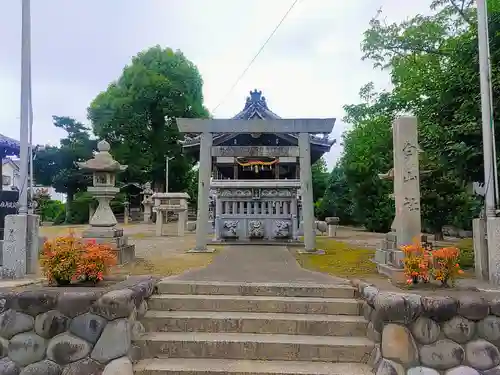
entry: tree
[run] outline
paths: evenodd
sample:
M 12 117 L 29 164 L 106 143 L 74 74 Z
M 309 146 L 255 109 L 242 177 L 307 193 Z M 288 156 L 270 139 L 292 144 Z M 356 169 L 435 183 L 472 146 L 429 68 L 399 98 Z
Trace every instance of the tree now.
M 314 163 L 311 167 L 312 177 L 313 197 L 313 201 L 317 202 L 324 194 L 328 184 L 328 179 L 329 175 L 327 169 L 327 165 L 325 159 L 322 157 Z
M 195 65 L 184 56 L 182 52 L 156 46 L 140 53 L 132 59 L 132 63 L 124 68 L 118 80 L 110 84 L 106 91 L 100 93 L 92 102 L 88 110 L 88 117 L 92 123 L 95 134 L 102 139 L 106 139 L 111 145 L 111 151 L 117 160 L 129 166 L 121 178 L 128 182 L 144 182 L 152 180 L 157 190 L 162 190 L 164 185 L 166 156 L 175 157 L 169 164 L 169 189 L 176 191 L 184 191 L 192 182 L 191 171 L 194 161 L 182 154 L 182 147 L 179 143 L 180 137 L 174 118 L 201 118 L 209 116 L 203 105 L 202 79 Z
M 344 135 L 344 152 L 340 163 L 353 200 L 353 216 L 357 221 L 374 230 L 385 229 L 393 215 L 392 203 L 387 201 L 387 191 L 392 189 L 389 183 L 380 181 L 375 175 L 392 167 L 392 138 L 390 125 L 395 117 L 404 112 L 410 112 L 419 118 L 419 143 L 424 152 L 421 156 L 421 170 L 430 170 L 429 174 L 421 180 L 421 203 L 424 227 L 436 234 L 436 238 L 440 238 L 442 225 L 454 222 L 459 216 L 463 226 L 468 224 L 478 204 L 467 188 L 467 181 L 482 181 L 482 149 L 481 145 L 479 89 L 475 11 L 471 1 L 449 0 L 438 0 L 433 3 L 434 14 L 427 16 L 418 15 L 406 21 L 389 25 L 384 23 L 380 13 L 370 22 L 370 28 L 366 31 L 362 49 L 365 58 L 373 61 L 375 66 L 382 67 L 390 72 L 394 88 L 391 92 L 375 93 L 373 84 L 365 85 L 360 92 L 363 104 L 344 106 L 347 113 L 345 121 L 353 124 L 353 128 Z M 490 33 L 492 37 L 493 59 L 499 57 L 498 11 L 491 13 Z
M 75 194 L 86 190 L 87 186 L 91 185 L 91 176 L 78 168 L 75 163 L 87 160 L 93 157 L 93 153 L 96 148 L 96 141 L 91 139 L 87 128 L 81 123 L 70 117 L 65 117 L 53 116 L 53 125 L 67 131 L 67 137 L 61 139 L 59 147 L 48 147 L 38 150 L 34 159 L 33 166 L 36 183 L 45 186 L 53 186 L 57 192 L 65 193 L 67 197 L 67 202 L 66 219 L 69 219 L 73 199 Z
M 320 201 L 317 214 L 322 220 L 326 217 L 339 217 L 341 224 L 345 225 L 354 223 L 352 216 L 353 208 L 353 200 L 351 199 L 352 193 L 347 182 L 343 169 L 337 165 L 330 174 L 327 183 L 327 187 L 323 197 Z

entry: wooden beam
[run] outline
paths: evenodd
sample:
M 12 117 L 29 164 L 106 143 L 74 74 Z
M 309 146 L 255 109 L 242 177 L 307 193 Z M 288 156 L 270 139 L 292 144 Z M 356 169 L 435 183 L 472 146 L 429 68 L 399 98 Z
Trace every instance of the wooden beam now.
M 285 157 L 283 156 L 291 157 L 299 157 L 299 148 L 296 146 L 212 146 L 212 155 L 215 157 Z

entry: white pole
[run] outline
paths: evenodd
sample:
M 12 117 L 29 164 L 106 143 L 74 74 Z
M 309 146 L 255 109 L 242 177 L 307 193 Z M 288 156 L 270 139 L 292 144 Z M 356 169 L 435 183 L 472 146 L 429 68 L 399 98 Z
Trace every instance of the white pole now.
M 495 153 L 493 141 L 493 120 L 491 102 L 491 91 L 489 51 L 487 12 L 486 0 L 477 0 L 478 34 L 479 55 L 480 75 L 481 105 L 482 119 L 482 132 L 484 160 L 485 202 L 485 211 L 486 217 L 494 217 L 496 213 L 496 206 L 495 195 L 497 182 L 495 179 L 496 174 L 494 169 L 496 164 L 494 158 Z
M 174 157 L 170 157 L 166 156 L 165 161 L 166 165 L 165 182 L 165 192 L 168 193 L 169 181 L 169 161 L 173 159 L 174 159 Z
M 21 62 L 21 100 L 20 123 L 20 180 L 19 209 L 19 214 L 27 214 L 28 210 L 27 192 L 28 186 L 29 137 L 30 109 L 30 65 L 31 55 L 30 46 L 31 42 L 30 13 L 30 0 L 22 0 L 22 39 Z

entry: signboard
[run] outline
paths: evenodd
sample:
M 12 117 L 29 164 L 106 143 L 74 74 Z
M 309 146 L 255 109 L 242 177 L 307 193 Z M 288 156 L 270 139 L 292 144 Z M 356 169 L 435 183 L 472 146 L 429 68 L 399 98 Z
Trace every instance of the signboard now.
M 299 148 L 296 146 L 214 146 L 212 149 L 212 156 L 217 157 L 299 157 Z
M 0 191 L 0 239 L 4 240 L 3 239 L 4 228 L 5 216 L 9 214 L 17 214 L 18 210 L 17 205 L 19 197 L 19 191 Z

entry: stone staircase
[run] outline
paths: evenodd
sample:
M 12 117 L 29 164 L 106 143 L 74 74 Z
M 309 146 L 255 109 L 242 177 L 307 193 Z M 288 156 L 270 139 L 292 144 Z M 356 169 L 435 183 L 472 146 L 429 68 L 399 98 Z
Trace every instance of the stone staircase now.
M 235 375 L 264 374 L 309 375 L 362 375 L 371 373 L 367 361 L 374 345 L 366 336 L 367 323 L 359 313 L 361 303 L 354 298 L 354 290 L 351 286 L 329 285 L 251 284 L 165 280 L 157 284 L 158 292 L 148 300 L 149 309 L 142 321 L 147 332 L 133 343 L 139 347 L 142 360 L 135 365 L 134 371 L 136 375 L 197 375 L 228 374 Z

